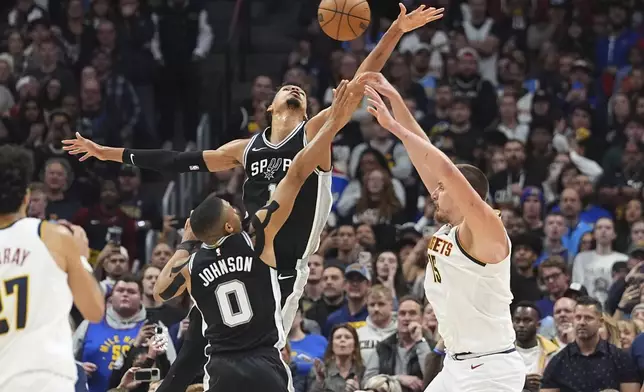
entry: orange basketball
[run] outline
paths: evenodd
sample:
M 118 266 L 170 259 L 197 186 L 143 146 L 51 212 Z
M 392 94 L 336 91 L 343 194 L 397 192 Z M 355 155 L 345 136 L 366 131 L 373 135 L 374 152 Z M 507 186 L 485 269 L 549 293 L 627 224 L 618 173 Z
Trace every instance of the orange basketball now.
M 350 41 L 362 35 L 369 25 L 371 16 L 369 4 L 366 0 L 322 0 L 318 9 L 318 21 L 322 30 L 329 36 L 334 39 L 340 41 Z

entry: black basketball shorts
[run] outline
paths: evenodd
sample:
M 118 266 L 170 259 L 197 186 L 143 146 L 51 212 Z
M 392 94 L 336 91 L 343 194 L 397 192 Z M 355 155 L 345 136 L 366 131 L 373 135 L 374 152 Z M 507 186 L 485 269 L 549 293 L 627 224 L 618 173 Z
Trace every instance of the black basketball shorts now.
M 290 372 L 282 361 L 279 352 L 276 348 L 263 348 L 257 350 L 211 356 L 206 366 L 208 376 L 206 392 L 258 391 L 263 392 L 292 392 L 292 384 Z

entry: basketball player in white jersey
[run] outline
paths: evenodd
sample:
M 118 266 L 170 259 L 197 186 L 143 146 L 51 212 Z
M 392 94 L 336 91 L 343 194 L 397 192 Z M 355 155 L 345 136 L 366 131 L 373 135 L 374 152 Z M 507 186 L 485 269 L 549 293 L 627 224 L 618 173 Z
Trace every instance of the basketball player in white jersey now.
M 25 217 L 29 199 L 28 185 L 33 175 L 34 165 L 30 152 L 18 146 L 0 146 L 0 392 L 73 391 L 77 377 L 77 370 L 73 356 L 72 337 L 69 315 L 73 301 L 84 317 L 93 322 L 100 322 L 104 311 L 104 299 L 87 261 L 89 250 L 85 232 L 78 226 L 65 226 Z
M 361 77 L 367 85 L 365 89 L 371 106 L 367 110 L 377 118 L 379 123 L 402 141 L 426 187 L 432 191 L 431 195 L 435 205 L 435 220 L 445 223 L 433 236 L 428 247 L 428 262 L 425 280 L 426 295 L 436 314 L 439 333 L 445 342 L 446 354 L 443 369 L 429 386 L 426 392 L 450 391 L 469 392 L 479 391 L 518 392 L 523 389 L 526 371 L 524 364 L 514 345 L 515 337 L 509 307 L 513 297 L 510 288 L 510 262 L 511 244 L 498 213 L 487 204 L 488 181 L 480 170 L 470 165 L 454 165 L 448 157 L 432 144 L 406 107 L 401 97 L 382 75 L 370 73 Z M 391 115 L 379 93 L 389 98 L 396 120 Z

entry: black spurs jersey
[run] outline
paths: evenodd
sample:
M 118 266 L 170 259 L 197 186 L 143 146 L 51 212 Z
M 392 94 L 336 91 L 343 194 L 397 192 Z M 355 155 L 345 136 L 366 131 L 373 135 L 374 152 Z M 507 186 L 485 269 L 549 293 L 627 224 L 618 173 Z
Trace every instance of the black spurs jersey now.
M 268 266 L 260 259 L 259 250 L 256 251 L 249 235 L 244 232 L 223 237 L 213 246 L 202 246 L 188 264 L 191 278 L 191 295 L 203 318 L 203 334 L 209 343 L 205 350 L 207 355 L 251 350 L 263 347 L 274 347 L 281 348 L 285 342 L 280 305 L 280 294 L 276 270 Z
M 280 268 L 294 268 L 297 260 L 305 257 L 316 251 L 319 244 L 319 238 L 328 218 L 333 201 L 331 190 L 331 174 L 316 170 L 305 182 L 296 199 L 290 216 L 275 238 L 274 247 L 276 256 L 280 261 Z M 243 199 L 248 215 L 252 215 L 267 203 L 270 198 L 271 193 L 285 176 L 297 153 L 304 148 L 307 142 L 305 128 L 306 121 L 302 121 L 279 145 L 270 142 L 270 127 L 252 138 L 245 149 L 243 162 L 247 178 L 243 187 Z

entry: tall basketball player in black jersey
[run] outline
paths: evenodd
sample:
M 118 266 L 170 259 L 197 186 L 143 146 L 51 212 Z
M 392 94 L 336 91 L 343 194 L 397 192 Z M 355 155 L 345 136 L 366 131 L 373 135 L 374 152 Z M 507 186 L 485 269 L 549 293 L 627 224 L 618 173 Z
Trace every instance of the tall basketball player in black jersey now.
M 318 133 L 330 114 L 329 109 L 325 109 L 309 120 L 307 116 L 307 104 L 306 93 L 298 86 L 286 85 L 278 90 L 272 103 L 267 109 L 272 115 L 271 126 L 251 139 L 235 140 L 215 150 L 182 153 L 162 150 L 133 150 L 100 146 L 77 134 L 77 138 L 64 141 L 66 150 L 73 154 L 83 154 L 80 161 L 93 157 L 102 160 L 122 162 L 153 170 L 178 172 L 205 171 L 215 172 L 243 166 L 247 175 L 243 199 L 248 215 L 252 215 L 269 200 L 271 192 L 284 177 L 296 154 Z M 329 173 L 316 170 L 306 182 L 295 203 L 293 218 L 287 221 L 276 240 L 276 255 L 282 261 L 279 272 L 285 328 L 289 329 L 308 276 L 307 257 L 317 250 L 321 231 L 329 215 L 332 202 Z M 409 14 L 401 2 L 399 16 L 357 70 L 356 76 L 364 72 L 381 70 L 403 34 L 443 17 L 443 9 L 425 8 L 424 4 Z M 326 167 L 331 165 L 331 150 L 321 152 L 325 159 Z
M 213 195 L 206 198 L 193 212 L 186 224 L 184 242 L 198 240 L 204 243 L 200 249 L 190 257 L 185 245 L 180 247 L 161 273 L 155 286 L 155 295 L 163 300 L 168 300 L 182 293 L 185 289 L 189 291 L 204 321 L 203 334 L 207 340 L 206 353 L 208 360 L 205 367 L 204 387 L 211 392 L 227 392 L 235 390 L 277 392 L 293 391 L 290 373 L 281 359 L 279 350 L 285 345 L 285 333 L 282 322 L 277 268 L 280 262 L 276 255 L 275 237 L 292 213 L 298 192 L 312 172 L 318 167 L 329 169 L 323 158 L 337 132 L 345 125 L 361 99 L 364 87 L 357 82 L 350 83 L 343 81 L 338 88 L 331 110 L 331 115 L 315 138 L 296 155 L 286 176 L 276 187 L 268 204 L 255 212 L 250 219 L 250 234 L 242 229 L 241 218 L 231 205 Z

